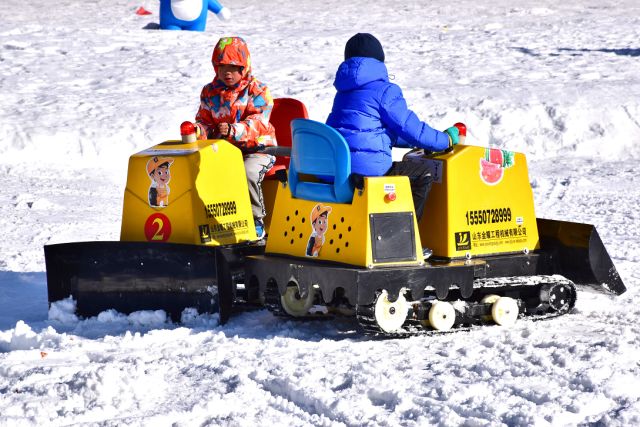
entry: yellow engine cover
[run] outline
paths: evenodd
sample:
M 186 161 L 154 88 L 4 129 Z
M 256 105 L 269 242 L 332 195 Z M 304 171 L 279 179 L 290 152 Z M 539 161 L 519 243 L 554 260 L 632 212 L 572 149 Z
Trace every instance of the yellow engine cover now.
M 425 163 L 430 167 L 434 180 L 419 227 L 423 244 L 433 250 L 435 256 L 450 258 L 529 251 L 539 248 L 539 243 L 533 195 L 529 180 L 525 154 L 503 150 L 472 146 L 456 146 L 454 152 L 426 157 L 416 153 L 409 153 L 405 159 Z
M 275 205 L 271 218 L 266 253 L 285 255 L 302 258 L 336 262 L 370 268 L 381 266 L 404 265 L 423 265 L 421 246 L 408 178 L 403 176 L 365 178 L 364 191 L 356 190 L 351 204 L 312 201 L 292 197 L 288 186 L 278 184 Z
M 124 198 L 121 234 L 122 241 L 162 241 L 178 243 L 213 245 L 222 245 L 254 240 L 256 235 L 242 155 L 239 149 L 224 140 L 207 140 L 188 143 L 177 141 L 167 141 L 131 156 L 129 160 L 127 183 Z

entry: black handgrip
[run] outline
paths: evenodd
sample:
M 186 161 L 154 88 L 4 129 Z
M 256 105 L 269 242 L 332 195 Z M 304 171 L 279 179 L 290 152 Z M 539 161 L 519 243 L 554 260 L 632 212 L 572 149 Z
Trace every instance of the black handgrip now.
M 271 146 L 267 146 L 269 147 L 263 147 L 262 149 L 258 149 L 257 152 L 259 152 L 272 155 L 279 157 L 290 157 L 291 155 L 291 147 Z

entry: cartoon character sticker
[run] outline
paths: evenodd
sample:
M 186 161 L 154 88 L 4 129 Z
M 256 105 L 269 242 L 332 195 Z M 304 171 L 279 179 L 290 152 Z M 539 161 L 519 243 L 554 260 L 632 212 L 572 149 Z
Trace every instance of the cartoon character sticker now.
M 174 161 L 174 159 L 170 157 L 161 157 L 155 156 L 147 162 L 146 169 L 151 181 L 148 194 L 149 205 L 153 207 L 164 207 L 168 206 L 170 189 L 168 185 L 171 177 L 170 167 Z
M 328 215 L 332 212 L 332 207 L 320 204 L 315 205 L 311 212 L 310 219 L 311 219 L 312 233 L 308 241 L 306 252 L 306 256 L 313 257 L 317 257 L 325 240 L 325 236 L 324 235 L 328 228 Z

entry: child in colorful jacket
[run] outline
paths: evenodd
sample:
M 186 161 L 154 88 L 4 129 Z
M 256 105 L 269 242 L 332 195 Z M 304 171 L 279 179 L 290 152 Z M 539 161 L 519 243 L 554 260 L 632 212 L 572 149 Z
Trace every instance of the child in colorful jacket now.
M 339 66 L 334 84 L 337 90 L 332 109 L 326 122 L 344 136 L 350 148 L 352 172 L 366 176 L 399 175 L 407 175 L 410 179 L 416 215 L 420 219 L 431 184 L 431 177 L 428 169 L 422 163 L 410 162 L 392 162 L 391 146 L 408 148 L 415 147 L 426 149 L 430 151 L 442 151 L 453 145 L 458 143 L 459 133 L 457 128 L 453 127 L 441 132 L 432 128 L 417 117 L 415 113 L 408 108 L 400 87 L 390 82 L 384 61 L 385 57 L 381 44 L 373 35 L 366 33 L 358 33 L 349 39 L 345 47 L 345 61 Z
M 273 156 L 259 152 L 261 148 L 276 145 L 275 130 L 269 121 L 274 104 L 269 89 L 252 75 L 250 54 L 245 41 L 239 37 L 226 37 L 219 40 L 213 52 L 212 61 L 215 72 L 215 79 L 203 87 L 200 97 L 200 107 L 196 115 L 196 125 L 200 139 L 215 138 L 225 139 L 237 146 L 243 153 L 256 230 L 259 238 L 265 237 L 263 219 L 266 214 L 261 186 L 265 174 L 273 165 L 275 160 Z

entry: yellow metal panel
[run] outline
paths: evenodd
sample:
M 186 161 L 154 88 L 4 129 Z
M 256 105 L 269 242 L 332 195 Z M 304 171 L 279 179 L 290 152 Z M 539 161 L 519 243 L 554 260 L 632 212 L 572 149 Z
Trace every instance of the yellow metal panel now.
M 264 180 L 262 184 L 263 196 L 266 214 L 263 220 L 267 233 L 269 232 L 271 220 L 276 198 L 277 189 L 279 185 L 279 181 L 274 178 L 269 178 Z
M 255 231 L 242 155 L 238 149 L 224 140 L 208 140 L 185 144 L 178 141 L 168 141 L 131 156 L 124 199 L 121 240 L 132 241 L 165 241 L 179 243 L 214 245 L 229 244 L 255 239 Z
M 412 261 L 380 263 L 373 262 L 369 214 L 401 212 L 413 212 L 413 204 L 408 179 L 404 177 L 365 178 L 364 191 L 356 190 L 351 204 L 328 203 L 293 198 L 288 186 L 278 185 L 274 210 L 272 214 L 266 252 L 273 254 L 282 254 L 302 258 L 336 262 L 365 267 L 416 264 L 422 263 L 420 240 L 418 236 L 417 222 L 413 219 L 417 259 Z M 390 201 L 385 195 L 393 192 L 397 196 L 395 201 Z
M 539 245 L 532 190 L 530 186 L 525 155 L 519 153 L 473 146 L 456 146 L 454 152 L 435 156 L 408 155 L 409 159 L 426 163 L 432 171 L 434 182 L 425 208 L 425 212 L 419 225 L 422 242 L 434 251 L 434 255 L 448 258 L 518 252 L 537 249 Z

